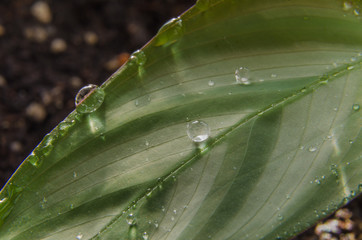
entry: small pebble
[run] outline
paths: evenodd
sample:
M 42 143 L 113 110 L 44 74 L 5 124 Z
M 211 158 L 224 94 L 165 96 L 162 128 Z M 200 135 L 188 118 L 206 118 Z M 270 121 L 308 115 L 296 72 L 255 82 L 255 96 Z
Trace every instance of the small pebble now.
M 0 24 L 0 37 L 4 35 L 5 35 L 5 31 L 6 33 L 5 28 L 4 26 Z
M 119 62 L 119 66 L 121 66 L 129 59 L 130 55 L 129 53 L 125 52 L 122 53 L 118 55 Z
M 50 48 L 53 53 L 60 53 L 64 52 L 67 48 L 67 44 L 64 39 L 59 38 L 55 38 L 57 39 L 52 40 Z
M 73 88 L 78 89 L 83 85 L 82 80 L 80 77 L 76 76 L 72 76 L 70 79 L 70 83 Z
M 120 64 L 118 56 L 114 57 L 106 62 L 104 66 L 106 70 L 110 71 L 114 71 L 120 67 Z
M 47 32 L 44 28 L 40 27 L 29 27 L 24 30 L 24 34 L 27 39 L 35 41 L 41 43 L 45 41 L 48 37 L 48 33 Z
M 84 40 L 87 44 L 92 46 L 98 43 L 98 35 L 95 33 L 91 31 L 89 31 L 85 33 L 84 36 Z
M 31 103 L 26 109 L 26 115 L 32 119 L 37 122 L 42 122 L 45 118 L 47 113 L 46 112 L 45 108 L 41 104 L 37 103 Z
M 21 152 L 22 150 L 22 144 L 18 141 L 13 141 L 15 142 L 11 142 L 10 147 L 10 148 L 12 152 Z
M 32 5 L 30 10 L 32 15 L 39 21 L 43 23 L 50 23 L 52 19 L 52 15 L 51 10 L 49 6 L 46 2 L 42 1 L 38 1 Z
M 0 76 L 0 87 L 3 87 L 7 85 L 7 82 L 5 78 L 1 75 Z

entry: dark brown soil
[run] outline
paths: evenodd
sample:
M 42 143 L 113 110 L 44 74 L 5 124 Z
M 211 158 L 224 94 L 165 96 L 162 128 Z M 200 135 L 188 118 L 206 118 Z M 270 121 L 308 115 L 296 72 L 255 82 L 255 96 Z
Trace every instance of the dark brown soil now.
M 80 87 L 89 83 L 100 84 L 108 78 L 128 57 L 130 53 L 144 45 L 157 31 L 161 25 L 169 19 L 178 15 L 194 4 L 195 0 L 51 0 L 45 1 L 49 5 L 52 16 L 51 20 L 39 20 L 32 14 L 31 9 L 37 1 L 33 0 L 1 0 L 0 5 L 0 186 L 2 187 L 23 160 L 39 142 L 45 134 L 50 131 L 74 109 L 74 97 Z M 361 219 L 361 207 L 362 197 L 349 207 L 353 212 L 355 218 Z M 297 239 L 318 239 L 311 230 Z

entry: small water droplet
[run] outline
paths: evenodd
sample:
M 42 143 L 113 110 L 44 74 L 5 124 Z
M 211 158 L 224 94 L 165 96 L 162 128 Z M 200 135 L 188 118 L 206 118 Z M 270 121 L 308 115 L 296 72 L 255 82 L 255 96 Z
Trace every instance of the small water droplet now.
M 358 104 L 353 104 L 352 106 L 352 110 L 357 111 L 360 109 L 360 105 Z
M 208 124 L 200 120 L 196 120 L 196 121 L 189 122 L 187 125 L 187 134 L 192 141 L 197 143 L 202 142 L 208 139 L 210 135 L 210 130 Z
M 285 218 L 280 214 L 278 214 L 278 217 L 277 217 L 279 221 L 281 221 Z
M 156 221 L 154 221 L 154 224 L 155 228 L 158 228 L 159 226 L 158 222 Z
M 144 232 L 142 236 L 142 237 L 144 240 L 148 240 L 149 238 L 149 236 L 147 232 Z
M 167 44 L 168 45 L 175 42 L 176 41 L 182 36 L 184 31 L 183 28 L 183 24 L 182 20 L 179 16 L 178 18 L 172 18 L 161 27 L 157 34 L 156 39 L 155 46 L 159 46 Z
M 208 83 L 208 86 L 213 87 L 215 85 L 214 81 L 210 80 Z
M 147 148 L 150 144 L 146 139 L 145 144 L 147 146 Z
M 77 178 L 77 174 L 74 170 L 73 174 L 73 178 Z
M 171 220 L 172 221 L 176 220 L 175 219 L 172 215 Z
M 291 197 L 291 195 L 290 194 L 286 194 L 286 199 L 290 199 Z
M 96 111 L 102 104 L 104 100 L 105 96 L 104 90 L 96 85 L 92 84 L 90 84 L 80 89 L 76 96 L 75 101 L 76 108 L 77 112 L 82 113 L 90 113 Z
M 147 59 L 146 55 L 143 51 L 139 50 L 135 51 L 131 56 L 130 59 L 131 61 L 136 63 L 137 65 L 142 66 L 146 63 Z
M 70 209 L 74 209 L 74 205 L 72 204 L 70 204 Z
M 351 70 L 354 69 L 354 66 L 349 66 L 348 65 L 347 70 Z
M 174 214 L 177 214 L 177 210 L 175 208 L 173 211 Z
M 353 6 L 352 3 L 345 1 L 343 4 L 343 9 L 346 11 L 350 10 L 350 8 L 351 10 Z
M 83 238 L 83 234 L 79 233 L 76 237 L 77 240 L 81 240 Z
M 314 146 L 310 146 L 312 147 L 309 147 L 308 151 L 311 152 L 315 152 L 317 149 L 318 148 Z
M 272 79 L 273 78 L 276 78 L 277 76 L 277 74 L 273 74 L 275 73 L 271 74 Z
M 359 16 L 360 15 L 360 11 L 358 9 L 354 9 L 353 13 L 354 13 L 355 16 Z
M 357 59 L 357 57 L 351 57 L 350 61 L 351 59 L 351 62 L 355 62 Z
M 249 74 L 249 69 L 246 67 L 241 67 L 235 70 L 235 75 L 236 83 L 238 84 L 245 85 L 249 85 L 251 84 Z
M 71 120 L 73 121 L 65 121 L 60 123 L 58 127 L 58 132 L 60 136 L 64 136 L 68 132 L 70 127 L 71 127 L 75 124 L 75 120 Z
M 349 144 L 353 144 L 355 142 L 353 140 L 349 140 Z
M 136 220 L 134 215 L 135 214 L 131 213 L 126 217 L 126 220 L 127 224 L 131 225 L 135 225 L 136 224 Z
M 338 169 L 338 165 L 336 164 L 331 164 L 330 169 L 331 173 L 335 176 L 338 177 L 339 175 Z
M 320 179 L 316 178 L 314 181 L 316 184 L 320 185 L 321 183 Z
M 32 153 L 27 157 L 27 161 L 32 165 L 35 167 L 39 167 L 39 162 L 40 164 L 39 158 L 33 153 Z

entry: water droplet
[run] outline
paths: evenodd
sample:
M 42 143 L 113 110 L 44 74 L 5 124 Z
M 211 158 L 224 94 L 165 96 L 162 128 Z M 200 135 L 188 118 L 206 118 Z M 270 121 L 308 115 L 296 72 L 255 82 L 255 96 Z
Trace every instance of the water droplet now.
M 286 194 L 286 199 L 290 199 L 291 197 L 291 195 L 290 194 Z
M 349 143 L 352 144 L 355 142 L 353 140 L 349 140 Z
M 27 157 L 27 161 L 31 164 L 36 167 L 39 167 L 40 163 L 39 158 L 33 153 L 31 154 Z
M 197 0 L 196 4 L 196 8 L 197 8 L 203 11 L 209 8 L 210 2 L 210 0 Z
M 172 221 L 176 220 L 175 219 L 172 215 L 171 220 Z
M 75 124 L 75 120 L 71 120 L 73 121 L 63 122 L 61 122 L 58 127 L 58 132 L 60 136 L 64 136 L 69 130 L 69 128 L 73 126 Z
M 249 74 L 249 69 L 245 67 L 241 67 L 235 70 L 235 75 L 236 83 L 238 84 L 245 85 L 249 85 L 251 84 Z
M 73 174 L 73 178 L 77 178 L 77 174 L 74 170 Z
M 339 176 L 338 167 L 339 166 L 335 164 L 331 164 L 330 169 L 333 175 L 337 177 Z
M 346 11 L 350 10 L 351 8 L 352 10 L 353 5 L 349 2 L 345 1 L 343 4 L 343 9 Z
M 202 142 L 208 139 L 210 135 L 210 130 L 208 125 L 204 122 L 200 120 L 195 120 L 197 121 L 191 121 L 193 122 L 187 124 L 187 134 L 192 141 L 197 143 Z
M 281 221 L 285 218 L 280 214 L 278 214 L 278 217 L 277 217 L 279 221 Z
M 159 226 L 158 222 L 156 221 L 154 221 L 155 228 L 158 228 Z
M 309 147 L 308 151 L 311 152 L 315 152 L 317 149 L 318 148 L 314 146 L 310 146 L 312 147 Z
M 316 178 L 314 181 L 316 184 L 320 185 L 321 183 L 320 179 Z
M 134 215 L 135 214 L 131 213 L 126 217 L 126 222 L 130 225 L 135 225 L 136 224 L 136 220 Z
M 348 65 L 347 70 L 351 70 L 354 69 L 354 66 L 349 66 Z
M 355 16 L 359 16 L 360 15 L 360 11 L 358 9 L 354 9 L 353 13 L 354 13 Z
M 357 111 L 360 109 L 360 105 L 358 104 L 353 104 L 352 106 L 352 110 Z
M 101 88 L 93 84 L 90 84 L 80 89 L 76 96 L 75 101 L 76 108 L 77 112 L 82 113 L 90 113 L 96 111 L 102 104 L 104 100 L 105 96 L 104 90 Z
M 142 66 L 146 63 L 147 59 L 146 55 L 143 51 L 139 50 L 135 51 L 131 56 L 130 59 L 131 61 L 136 63 L 137 65 Z
M 182 20 L 179 16 L 178 18 L 172 18 L 161 27 L 157 34 L 156 39 L 155 46 L 159 46 L 167 44 L 168 45 L 175 42 L 176 41 L 182 36 L 184 31 L 183 28 L 183 24 Z
M 214 81 L 210 80 L 208 83 L 208 86 L 213 87 L 215 85 Z
M 175 208 L 173 211 L 174 214 L 177 214 L 177 210 Z
M 272 79 L 273 78 L 276 78 L 277 76 L 277 74 L 273 74 L 275 73 L 271 74 Z
M 147 232 L 144 232 L 142 236 L 144 240 L 148 240 L 149 238 L 149 236 Z
M 76 237 L 77 240 L 81 240 L 83 238 L 83 234 L 79 233 Z
M 70 204 L 70 209 L 74 209 L 74 205 L 72 204 Z

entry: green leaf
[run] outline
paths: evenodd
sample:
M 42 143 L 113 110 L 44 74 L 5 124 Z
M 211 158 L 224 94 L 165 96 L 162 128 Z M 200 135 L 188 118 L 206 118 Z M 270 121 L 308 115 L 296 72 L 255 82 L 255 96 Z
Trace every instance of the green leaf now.
M 71 114 L 50 133 L 24 162 L 1 192 L 0 213 L 0 239 L 156 239 L 196 239 L 286 239 L 303 230 L 347 202 L 362 190 L 362 138 L 361 134 L 362 74 L 362 38 L 360 10 L 360 1 L 343 2 L 338 0 L 280 0 L 266 1 L 199 0 L 195 7 L 163 26 L 154 39 L 138 52 L 102 86 L 89 94 Z M 211 134 L 205 142 L 197 143 L 191 141 L 187 133 L 187 125 L 197 120 L 207 123 Z M 239 73 L 237 84 L 235 74 L 237 69 Z M 201 129 L 201 135 L 207 133 L 207 129 Z

